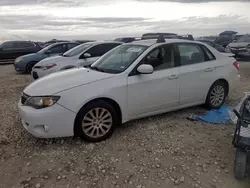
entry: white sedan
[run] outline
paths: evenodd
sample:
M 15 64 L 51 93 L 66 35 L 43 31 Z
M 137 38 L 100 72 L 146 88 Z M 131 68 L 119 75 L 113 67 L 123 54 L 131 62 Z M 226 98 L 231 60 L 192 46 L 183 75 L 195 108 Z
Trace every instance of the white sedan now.
M 219 52 L 213 48 L 205 44 L 197 42 L 174 39 L 169 39 L 166 41 L 146 40 L 123 44 L 112 50 L 103 56 L 88 68 L 78 68 L 52 74 L 37 80 L 25 88 L 18 104 L 19 111 L 24 128 L 34 136 L 44 138 L 74 136 L 79 136 L 87 141 L 94 142 L 103 140 L 111 136 L 116 126 L 131 120 L 179 109 L 196 105 L 206 104 L 208 108 L 219 108 L 223 105 L 228 94 L 232 90 L 239 80 L 238 72 L 239 68 L 238 62 L 233 58 Z
M 34 79 L 37 79 L 52 73 L 72 68 L 80 66 L 86 66 L 90 65 L 95 62 L 98 58 L 112 49 L 122 44 L 121 42 L 111 41 L 97 41 L 93 42 L 88 42 L 78 46 L 66 52 L 61 56 L 56 56 L 48 58 L 45 59 L 37 63 L 33 68 L 31 73 Z

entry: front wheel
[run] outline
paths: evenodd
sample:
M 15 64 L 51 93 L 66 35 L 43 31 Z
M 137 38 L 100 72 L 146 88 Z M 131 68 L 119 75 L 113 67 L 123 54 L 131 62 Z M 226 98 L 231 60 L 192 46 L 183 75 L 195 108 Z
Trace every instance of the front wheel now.
M 247 152 L 241 149 L 237 148 L 236 152 L 235 159 L 234 174 L 237 179 L 242 180 L 245 178 L 246 169 L 247 161 Z
M 206 102 L 206 106 L 210 109 L 218 109 L 224 104 L 228 93 L 228 89 L 225 82 L 221 81 L 216 81 L 211 87 L 207 95 Z
M 31 73 L 33 66 L 38 62 L 32 62 L 28 63 L 28 65 L 26 67 L 26 73 Z
M 82 108 L 79 112 L 76 118 L 75 127 L 75 135 L 79 136 L 84 140 L 90 142 L 97 142 L 102 141 L 110 137 L 114 131 L 115 127 L 118 123 L 118 119 L 115 110 L 112 105 L 102 100 L 98 100 L 90 103 Z

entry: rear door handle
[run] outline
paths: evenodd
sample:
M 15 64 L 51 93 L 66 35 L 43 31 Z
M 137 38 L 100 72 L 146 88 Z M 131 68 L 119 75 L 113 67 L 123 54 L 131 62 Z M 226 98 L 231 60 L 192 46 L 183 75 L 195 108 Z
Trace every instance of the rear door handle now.
M 178 75 L 171 75 L 167 78 L 170 80 L 177 79 L 178 77 Z
M 211 72 L 215 69 L 213 68 L 209 68 L 205 69 L 205 72 Z

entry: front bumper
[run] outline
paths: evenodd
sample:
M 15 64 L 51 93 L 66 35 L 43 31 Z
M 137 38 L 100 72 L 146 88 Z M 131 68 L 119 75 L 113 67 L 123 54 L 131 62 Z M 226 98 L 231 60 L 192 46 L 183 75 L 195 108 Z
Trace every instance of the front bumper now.
M 41 68 L 34 68 L 36 67 L 33 68 L 31 73 L 34 79 L 37 79 L 45 76 L 53 72 L 49 69 L 47 70 L 45 70 Z
M 14 69 L 18 72 L 25 72 L 26 66 L 24 63 L 17 62 L 19 63 L 15 62 L 13 63 Z
M 246 56 L 250 56 L 250 49 L 244 48 L 246 49 L 239 49 L 231 48 L 227 48 L 226 51 L 227 52 L 235 54 L 236 56 L 240 56 L 245 57 Z
M 27 106 L 23 106 L 20 100 L 18 104 L 19 116 L 20 114 L 22 124 L 25 129 L 34 136 L 40 138 L 47 138 L 64 137 L 73 136 L 74 134 L 74 123 L 76 115 L 76 114 L 69 110 L 56 103 L 52 106 L 46 108 L 40 109 L 35 109 L 31 107 Z

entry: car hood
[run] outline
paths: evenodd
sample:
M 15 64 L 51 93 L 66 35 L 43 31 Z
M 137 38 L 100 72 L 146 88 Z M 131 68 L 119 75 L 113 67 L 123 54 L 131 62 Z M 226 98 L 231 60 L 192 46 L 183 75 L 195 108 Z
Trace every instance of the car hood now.
M 26 60 L 29 61 L 40 61 L 43 57 L 44 56 L 38 53 L 33 53 L 31 54 L 24 55 L 19 58 L 22 58 L 25 62 Z
M 66 57 L 60 56 L 51 56 L 53 57 L 49 57 L 39 62 L 39 65 L 44 65 L 49 63 L 53 63 L 54 62 L 59 61 L 65 58 Z
M 24 89 L 24 93 L 31 96 L 40 96 L 53 95 L 62 91 L 82 85 L 83 85 L 95 82 L 114 76 L 114 74 L 110 74 L 88 69 L 82 67 L 80 68 L 76 68 L 58 72 L 54 73 L 51 74 L 41 78 L 33 82 Z
M 73 61 L 73 63 L 76 59 L 71 57 L 57 56 L 53 56 L 55 57 L 50 57 L 43 60 L 38 63 L 37 66 L 42 66 L 54 63 L 61 62 L 59 63 L 64 62 L 69 62 Z
M 229 46 L 232 47 L 243 47 L 243 48 L 248 46 L 249 44 L 250 46 L 250 43 L 230 43 Z

